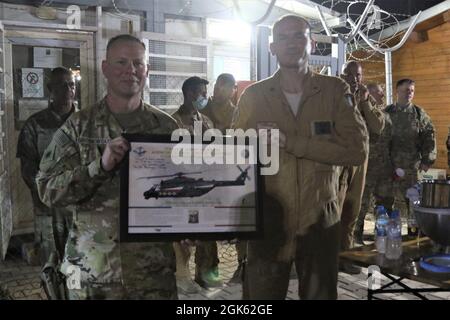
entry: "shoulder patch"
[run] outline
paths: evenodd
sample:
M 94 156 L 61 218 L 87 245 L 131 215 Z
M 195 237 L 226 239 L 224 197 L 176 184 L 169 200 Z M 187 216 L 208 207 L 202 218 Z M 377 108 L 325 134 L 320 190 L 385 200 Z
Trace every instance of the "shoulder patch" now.
M 54 143 L 60 147 L 63 147 L 72 141 L 70 139 L 67 135 L 63 130 L 59 129 L 54 133 L 53 139 Z

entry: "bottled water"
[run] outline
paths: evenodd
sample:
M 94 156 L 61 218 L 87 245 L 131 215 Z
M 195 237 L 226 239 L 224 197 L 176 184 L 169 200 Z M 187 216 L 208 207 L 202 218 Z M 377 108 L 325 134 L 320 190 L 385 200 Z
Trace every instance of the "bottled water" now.
M 414 208 L 415 206 L 420 204 L 421 186 L 420 184 L 415 184 L 415 185 L 408 189 L 406 193 L 406 196 L 409 200 L 409 214 L 407 220 L 408 236 L 418 236 L 419 234 L 419 230 L 417 222 L 415 217 Z
M 386 241 L 387 237 L 386 228 L 388 224 L 389 220 L 386 210 L 383 206 L 377 206 L 376 208 L 376 212 L 375 235 L 375 245 L 378 252 L 384 254 L 386 249 Z
M 386 250 L 385 254 L 387 259 L 397 259 L 401 256 L 402 252 L 402 243 L 401 226 L 400 213 L 397 209 L 391 212 L 391 217 L 388 224 L 387 229 L 387 233 Z

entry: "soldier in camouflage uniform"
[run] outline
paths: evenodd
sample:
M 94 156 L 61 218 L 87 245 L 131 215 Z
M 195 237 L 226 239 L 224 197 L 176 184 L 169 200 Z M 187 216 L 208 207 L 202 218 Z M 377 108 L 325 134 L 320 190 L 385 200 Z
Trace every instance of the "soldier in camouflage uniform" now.
M 385 112 L 389 115 L 392 124 L 391 127 L 392 136 L 390 146 L 390 157 L 393 170 L 403 169 L 406 174 L 402 177 L 398 177 L 386 180 L 387 188 L 393 187 L 395 193 L 384 199 L 388 209 L 392 210 L 394 203 L 394 197 L 404 201 L 409 214 L 409 209 L 408 200 L 405 196 L 407 189 L 417 183 L 418 179 L 418 170 L 426 171 L 434 164 L 437 154 L 436 149 L 435 130 L 430 118 L 422 108 L 412 103 L 414 97 L 415 87 L 415 82 L 410 79 L 403 79 L 398 81 L 396 85 L 397 95 L 397 103 L 386 107 Z
M 184 98 L 184 102 L 176 112 L 172 115 L 180 127 L 189 130 L 190 134 L 194 134 L 194 122 L 201 123 L 202 133 L 207 130 L 213 128 L 213 124 L 209 118 L 198 111 L 204 109 L 209 100 L 206 98 L 208 81 L 195 76 L 187 79 L 183 84 L 182 89 Z M 204 287 L 219 287 L 223 284 L 219 276 L 218 265 L 219 264 L 217 243 L 214 241 L 204 241 L 197 244 L 195 254 L 196 274 L 195 279 L 197 283 Z M 174 243 L 174 247 L 177 261 L 177 285 L 184 293 L 196 293 L 202 289 L 191 279 L 189 268 L 189 261 L 191 254 L 191 248 L 179 243 Z
M 108 41 L 106 59 L 102 63 L 102 71 L 108 81 L 106 97 L 98 103 L 75 114 L 56 132 L 41 161 L 39 173 L 36 180 L 41 200 L 49 206 L 62 207 L 72 205 L 74 218 L 61 267 L 61 272 L 69 277 L 69 299 L 177 299 L 175 276 L 175 257 L 171 243 L 121 243 L 119 237 L 119 217 L 120 189 L 119 166 L 130 147 L 121 133 L 169 134 L 178 127 L 174 119 L 165 113 L 143 102 L 140 97 L 148 74 L 148 67 L 145 57 L 145 45 L 138 39 L 129 35 L 119 35 Z M 77 286 L 77 280 L 78 274 L 82 286 Z
M 384 205 L 381 199 L 389 195 L 388 191 L 382 189 L 382 180 L 391 177 L 392 169 L 389 165 L 390 161 L 389 154 L 390 130 L 390 120 L 387 114 L 384 113 L 385 123 L 385 127 L 381 133 L 370 132 L 369 143 L 370 141 L 368 166 L 366 175 L 366 179 L 360 211 L 354 230 L 354 242 L 358 244 L 364 244 L 363 240 L 364 220 L 367 213 L 371 211 L 375 205 Z M 367 87 L 371 96 L 374 100 L 373 105 L 381 112 L 384 108 L 384 92 L 380 85 L 375 83 L 369 83 Z
M 27 119 L 20 133 L 17 148 L 17 157 L 20 158 L 22 176 L 25 182 L 30 189 L 33 203 L 34 217 L 34 228 L 35 244 L 40 260 L 40 264 L 43 265 L 47 262 L 51 252 L 57 249 L 58 252 L 62 258 L 64 245 L 66 240 L 71 218 L 71 213 L 63 208 L 55 209 L 51 209 L 40 201 L 35 180 L 37 174 L 39 170 L 39 164 L 43 154 L 50 142 L 55 132 L 73 112 L 75 108 L 73 103 L 75 98 L 75 82 L 71 71 L 65 68 L 59 67 L 52 70 L 49 83 L 47 84 L 51 97 L 51 102 L 48 108 L 36 113 Z

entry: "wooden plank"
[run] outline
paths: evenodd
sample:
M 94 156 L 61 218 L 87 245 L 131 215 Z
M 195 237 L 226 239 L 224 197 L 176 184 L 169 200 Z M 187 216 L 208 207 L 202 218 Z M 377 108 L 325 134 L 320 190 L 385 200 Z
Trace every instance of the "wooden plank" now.
M 410 36 L 409 41 L 411 41 L 415 43 L 420 43 L 424 42 L 428 40 L 428 34 L 426 30 L 424 31 L 416 31 L 412 32 Z
M 424 31 L 432 29 L 437 27 L 438 26 L 443 24 L 447 22 L 446 21 L 444 17 L 444 14 L 439 14 L 420 23 L 413 29 L 416 31 Z

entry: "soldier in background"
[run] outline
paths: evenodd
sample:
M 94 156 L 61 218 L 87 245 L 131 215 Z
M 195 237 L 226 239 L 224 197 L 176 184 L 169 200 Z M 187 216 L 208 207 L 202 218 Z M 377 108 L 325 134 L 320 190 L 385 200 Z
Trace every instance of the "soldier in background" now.
M 198 293 L 201 289 L 199 285 L 207 288 L 216 287 L 221 287 L 223 284 L 219 275 L 218 264 L 219 264 L 217 243 L 214 241 L 201 241 L 196 245 L 195 260 L 196 268 L 195 275 L 195 279 L 198 284 L 192 281 L 189 268 L 189 263 L 192 247 L 181 243 L 175 242 L 174 247 L 177 263 L 177 270 L 176 274 L 177 280 L 177 286 L 185 293 Z M 184 100 L 183 105 L 172 115 L 180 127 L 189 130 L 190 134 L 195 134 L 194 129 L 195 122 L 201 123 L 203 132 L 209 129 L 213 128 L 213 124 L 207 116 L 199 112 L 205 108 L 209 101 L 207 98 L 207 80 L 195 76 L 189 78 L 183 83 L 182 88 Z
M 41 159 L 55 132 L 75 110 L 74 102 L 75 98 L 75 81 L 72 72 L 68 69 L 62 67 L 58 67 L 52 70 L 47 87 L 50 93 L 50 103 L 48 108 L 32 115 L 25 123 L 19 135 L 17 149 L 17 157 L 20 158 L 22 178 L 30 190 L 32 198 L 34 214 L 34 233 L 35 239 L 34 244 L 39 255 L 41 266 L 47 262 L 51 252 L 57 250 L 61 259 L 64 250 L 64 246 L 66 241 L 71 219 L 71 213 L 67 210 L 63 208 L 50 208 L 40 201 L 35 180 Z
M 394 196 L 387 196 L 384 200 L 389 210 L 393 209 L 395 197 L 403 203 L 403 200 L 408 211 L 408 218 L 410 214 L 408 200 L 406 197 L 406 190 L 416 184 L 418 180 L 418 171 L 426 171 L 432 166 L 436 159 L 437 152 L 436 152 L 435 129 L 429 116 L 423 109 L 412 102 L 414 98 L 415 90 L 415 82 L 410 79 L 401 79 L 396 83 L 397 98 L 397 102 L 386 107 L 385 112 L 389 115 L 391 122 L 391 132 L 392 136 L 389 150 L 390 154 L 391 163 L 393 170 L 390 175 L 395 178 L 384 181 L 388 186 L 391 185 L 394 190 Z
M 366 176 L 365 186 L 361 203 L 361 208 L 354 230 L 354 243 L 364 245 L 363 238 L 364 222 L 366 214 L 377 205 L 384 205 L 381 200 L 382 197 L 388 195 L 382 192 L 381 185 L 382 179 L 384 179 L 392 173 L 391 169 L 386 170 L 390 162 L 389 155 L 389 135 L 390 125 L 386 124 L 389 120 L 387 115 L 383 112 L 385 120 L 385 127 L 381 133 L 370 132 L 369 144 L 369 157 Z M 376 83 L 369 83 L 367 86 L 370 95 L 374 100 L 373 106 L 381 112 L 385 106 L 384 97 L 384 92 L 381 86 Z
M 148 74 L 148 66 L 145 56 L 145 44 L 135 37 L 125 34 L 110 39 L 107 45 L 106 58 L 102 63 L 102 70 L 107 82 L 107 94 L 101 101 L 72 115 L 55 134 L 40 163 L 40 170 L 36 179 L 40 199 L 49 206 L 57 207 L 73 206 L 74 218 L 70 231 L 60 272 L 66 275 L 78 276 L 82 286 L 69 288 L 68 293 L 69 299 L 177 299 L 177 293 L 175 277 L 175 257 L 171 242 L 148 242 L 142 243 L 120 242 L 119 234 L 120 186 L 119 168 L 130 146 L 122 136 L 122 132 L 146 134 L 171 134 L 178 126 L 175 120 L 167 114 L 143 102 L 141 96 Z
M 215 128 L 220 130 L 225 135 L 225 130 L 230 128 L 232 120 L 236 107 L 231 101 L 237 90 L 235 78 L 230 73 L 221 73 L 218 77 L 214 86 L 214 95 L 208 99 L 208 103 L 205 108 L 200 110 L 200 112 L 208 117 L 213 123 Z
M 236 107 L 233 103 L 232 100 L 235 95 L 237 90 L 236 81 L 233 75 L 228 73 L 221 73 L 218 77 L 214 86 L 214 94 L 208 101 L 208 103 L 205 108 L 200 110 L 201 113 L 206 115 L 213 123 L 215 128 L 219 129 L 224 134 L 226 134 L 226 129 L 231 128 L 232 119 L 236 111 Z M 229 282 L 236 283 L 241 282 L 242 276 L 242 267 L 246 254 L 246 241 L 239 241 L 236 243 L 236 247 L 238 262 L 238 266 Z
M 365 161 L 361 166 L 345 167 L 340 177 L 341 184 L 339 197 L 342 208 L 341 223 L 341 247 L 342 251 L 348 250 L 353 244 L 353 230 L 359 214 L 361 206 L 361 201 L 363 194 L 368 161 L 367 157 Z M 379 135 L 384 127 L 384 116 L 382 111 L 375 107 L 376 104 L 369 94 L 368 88 L 362 83 L 363 73 L 361 64 L 356 61 L 349 61 L 344 67 L 342 77 L 349 85 L 358 109 L 363 117 L 368 128 L 369 134 Z M 347 273 L 356 274 L 360 272 L 360 268 L 350 264 L 344 263 L 340 263 L 340 270 Z

